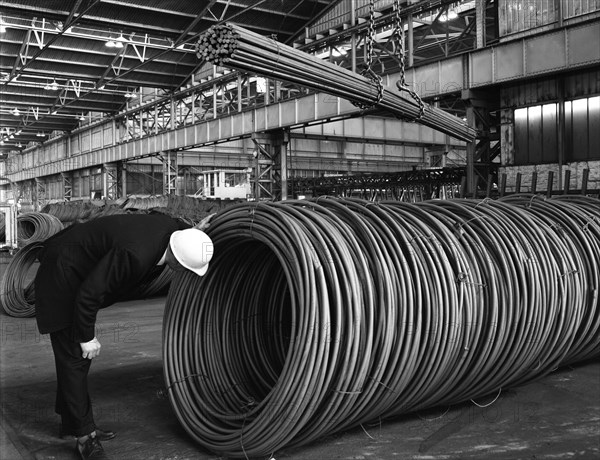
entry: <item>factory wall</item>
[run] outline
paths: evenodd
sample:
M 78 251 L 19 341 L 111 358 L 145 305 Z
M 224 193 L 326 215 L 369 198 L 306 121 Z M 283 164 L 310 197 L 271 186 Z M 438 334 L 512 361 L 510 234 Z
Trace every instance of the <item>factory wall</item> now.
M 588 188 L 600 188 L 600 70 L 589 70 L 558 77 L 543 79 L 507 88 L 501 90 L 501 118 L 502 166 L 500 173 L 507 173 L 507 190 L 514 186 L 516 175 L 520 173 L 522 177 L 522 190 L 527 191 L 531 183 L 531 173 L 535 171 L 538 175 L 538 190 L 546 190 L 547 172 L 554 171 L 554 189 L 563 187 L 564 174 L 567 170 L 571 173 L 570 184 L 571 189 L 580 189 L 583 169 L 590 169 L 589 183 Z
M 600 10 L 600 0 L 498 0 L 498 19 L 500 36 L 505 36 L 529 30 L 542 28 L 559 22 L 572 20 L 584 15 L 596 12 Z

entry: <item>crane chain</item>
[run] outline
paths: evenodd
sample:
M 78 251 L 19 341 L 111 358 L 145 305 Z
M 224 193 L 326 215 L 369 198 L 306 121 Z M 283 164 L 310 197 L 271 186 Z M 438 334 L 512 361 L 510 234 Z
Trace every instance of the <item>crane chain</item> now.
M 369 19 L 367 36 L 365 37 L 366 43 L 366 68 L 360 73 L 370 80 L 377 87 L 377 94 L 376 99 L 373 103 L 365 104 L 358 102 L 353 102 L 353 104 L 363 110 L 369 109 L 379 104 L 383 98 L 384 88 L 381 76 L 375 73 L 372 68 L 374 48 L 375 32 L 375 21 L 374 0 L 370 0 L 369 5 Z
M 423 117 L 425 110 L 425 105 L 422 100 L 422 98 L 406 83 L 406 73 L 405 62 L 406 52 L 404 44 L 404 33 L 401 13 L 400 0 L 394 0 L 393 6 L 394 14 L 394 20 L 395 24 L 393 34 L 396 44 L 396 54 L 398 58 L 400 67 L 400 79 L 395 83 L 400 92 L 407 92 L 417 103 L 419 107 L 419 113 L 415 118 L 405 117 L 406 120 L 411 121 L 418 121 Z

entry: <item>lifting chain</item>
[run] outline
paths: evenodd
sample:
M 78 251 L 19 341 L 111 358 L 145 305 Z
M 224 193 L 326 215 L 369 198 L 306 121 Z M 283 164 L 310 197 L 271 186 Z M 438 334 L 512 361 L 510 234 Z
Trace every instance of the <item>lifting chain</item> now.
M 400 0 L 394 0 L 393 6 L 394 14 L 394 29 L 393 34 L 396 44 L 396 55 L 399 61 L 400 69 L 400 78 L 396 83 L 398 90 L 407 92 L 416 101 L 419 106 L 419 115 L 409 121 L 416 121 L 422 118 L 425 110 L 425 106 L 420 96 L 407 85 L 405 74 L 405 64 L 406 50 L 404 44 L 404 32 L 401 14 Z
M 383 97 L 384 89 L 381 76 L 377 75 L 372 68 L 374 50 L 375 32 L 375 21 L 374 0 L 370 0 L 369 5 L 369 11 L 370 11 L 367 36 L 365 37 L 366 43 L 366 68 L 361 73 L 361 74 L 372 81 L 377 88 L 377 97 L 375 102 L 371 104 L 353 103 L 356 106 L 364 110 L 368 109 L 380 103 Z

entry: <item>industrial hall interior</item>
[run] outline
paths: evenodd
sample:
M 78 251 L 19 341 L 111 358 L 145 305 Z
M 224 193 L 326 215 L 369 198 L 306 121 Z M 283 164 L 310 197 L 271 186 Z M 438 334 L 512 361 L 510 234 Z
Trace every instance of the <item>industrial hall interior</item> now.
M 291 460 L 600 459 L 600 0 L 0 0 L 0 460 L 204 460 L 235 459 Z

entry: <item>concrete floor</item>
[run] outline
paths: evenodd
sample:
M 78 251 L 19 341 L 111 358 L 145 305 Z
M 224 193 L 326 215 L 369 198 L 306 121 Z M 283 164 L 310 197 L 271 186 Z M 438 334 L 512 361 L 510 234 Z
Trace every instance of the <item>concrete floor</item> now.
M 309 446 L 275 452 L 276 459 L 490 459 L 600 458 L 600 361 L 596 361 L 561 369 L 539 381 L 506 391 L 490 407 L 480 408 L 472 403 L 415 414 L 333 435 Z M 188 437 L 177 421 L 164 394 L 161 358 L 161 328 L 164 298 L 120 303 L 102 311 L 98 317 L 99 338 L 103 346 L 101 356 L 93 361 L 90 380 L 97 424 L 118 431 L 118 437 L 102 444 L 113 459 L 199 459 L 215 459 L 220 458 L 201 449 Z M 0 427 L 0 460 L 38 459 L 76 459 L 72 442 L 62 441 L 56 437 L 59 420 L 53 411 L 55 385 L 53 357 L 48 336 L 38 334 L 34 318 L 23 319 L 9 317 L 0 312 L 0 401 L 2 412 Z

